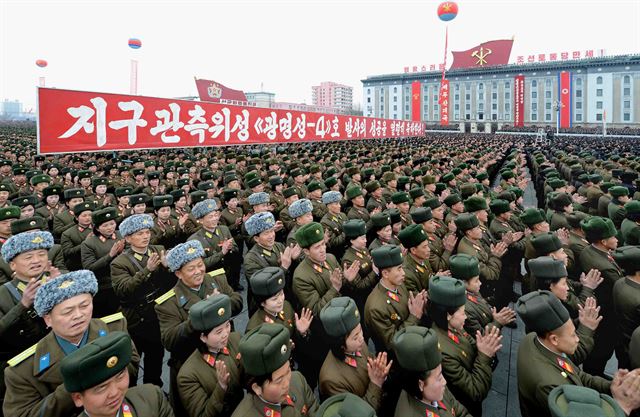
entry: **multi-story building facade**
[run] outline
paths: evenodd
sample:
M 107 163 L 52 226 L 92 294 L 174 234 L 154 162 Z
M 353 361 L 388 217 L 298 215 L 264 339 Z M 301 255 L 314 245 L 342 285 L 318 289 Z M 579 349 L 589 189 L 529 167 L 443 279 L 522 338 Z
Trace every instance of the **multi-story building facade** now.
M 348 86 L 332 82 L 321 82 L 319 86 L 312 86 L 312 101 L 313 105 L 328 108 L 333 108 L 337 110 L 341 113 L 347 113 L 351 111 L 353 107 L 353 88 Z

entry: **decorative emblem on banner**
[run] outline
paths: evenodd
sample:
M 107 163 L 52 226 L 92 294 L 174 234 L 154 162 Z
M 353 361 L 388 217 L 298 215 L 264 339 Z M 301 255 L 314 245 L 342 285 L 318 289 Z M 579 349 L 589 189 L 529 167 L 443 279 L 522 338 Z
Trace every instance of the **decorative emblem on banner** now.
M 208 95 L 212 98 L 220 98 L 222 95 L 222 90 L 217 84 L 213 83 L 207 88 Z
M 480 47 L 480 49 L 472 52 L 471 56 L 478 59 L 477 60 L 476 65 L 478 65 L 483 66 L 483 65 L 487 64 L 487 62 L 486 57 L 491 54 L 492 54 L 492 50 L 488 48 Z

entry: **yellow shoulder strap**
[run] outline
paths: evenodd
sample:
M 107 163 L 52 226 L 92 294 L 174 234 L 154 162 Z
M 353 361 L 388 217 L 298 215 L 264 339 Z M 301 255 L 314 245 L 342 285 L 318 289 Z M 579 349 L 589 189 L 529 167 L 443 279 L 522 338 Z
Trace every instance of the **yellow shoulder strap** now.
M 215 270 L 208 273 L 208 275 L 210 275 L 212 277 L 219 275 L 226 273 L 225 272 L 224 268 L 220 268 L 220 269 Z
M 100 318 L 100 320 L 107 324 L 120 320 L 124 319 L 124 314 L 123 316 L 122 312 L 119 312 L 114 314 Z
M 163 303 L 175 295 L 175 293 L 174 289 L 172 289 L 170 290 L 161 296 L 156 299 L 155 298 L 155 303 L 158 304 L 158 305 Z
M 26 359 L 31 356 L 35 353 L 37 347 L 37 343 L 27 349 L 16 356 L 12 358 L 7 362 L 8 366 L 12 367 L 17 365 L 22 362 Z

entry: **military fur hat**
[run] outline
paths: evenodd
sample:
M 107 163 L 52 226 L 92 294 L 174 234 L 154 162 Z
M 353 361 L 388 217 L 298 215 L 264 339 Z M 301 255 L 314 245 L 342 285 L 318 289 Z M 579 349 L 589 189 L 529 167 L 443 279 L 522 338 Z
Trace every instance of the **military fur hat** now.
M 383 212 L 381 213 L 377 213 L 372 215 L 370 219 L 372 229 L 379 230 L 391 224 L 390 214 Z
M 456 308 L 466 304 L 466 288 L 463 282 L 459 279 L 447 276 L 432 276 L 429 281 L 429 301 L 442 306 Z
M 566 384 L 558 386 L 551 391 L 548 397 L 548 404 L 550 413 L 552 417 L 572 417 L 576 416 L 587 417 L 626 417 L 625 413 L 614 399 L 608 395 L 602 394 L 595 390 L 587 387 Z
M 311 213 L 313 211 L 313 207 L 311 201 L 307 199 L 303 198 L 295 201 L 289 206 L 288 211 L 290 216 L 295 219 L 307 213 Z
M 173 197 L 170 195 L 160 195 L 158 196 L 154 196 L 152 202 L 153 206 L 155 209 L 159 209 L 163 207 L 171 207 L 173 204 Z
M 319 223 L 315 222 L 311 222 L 301 227 L 296 231 L 295 235 L 295 239 L 299 245 L 303 248 L 308 248 L 314 244 L 323 240 L 324 238 L 324 231 L 323 226 Z
M 614 186 L 609 189 L 609 194 L 611 194 L 613 198 L 616 198 L 629 195 L 629 190 L 627 187 L 621 186 Z
M 628 275 L 633 275 L 640 270 L 640 246 L 624 246 L 618 248 L 614 251 L 612 256 L 624 271 Z
M 348 187 L 345 193 L 346 197 L 346 199 L 350 201 L 356 197 L 360 196 L 362 195 L 362 191 L 361 187 L 357 186 L 352 186 Z
M 376 417 L 376 413 L 372 406 L 363 399 L 351 393 L 346 392 L 344 393 L 334 395 L 326 399 L 320 406 L 316 414 L 317 417 Z
M 260 192 L 256 193 L 252 193 L 248 198 L 248 203 L 252 206 L 254 206 L 262 204 L 268 204 L 270 200 L 270 197 L 268 193 L 264 192 Z
M 150 197 L 146 194 L 141 193 L 141 194 L 130 195 L 129 204 L 132 207 L 139 204 L 146 204 L 149 198 Z
M 562 326 L 570 319 L 570 315 L 559 299 L 552 292 L 543 290 L 531 292 L 519 298 L 516 304 L 516 309 L 528 330 L 543 333 L 555 330 Z
M 333 203 L 338 203 L 341 201 L 342 197 L 341 193 L 337 191 L 328 191 L 323 193 L 322 198 L 322 203 L 326 205 Z
M 195 219 L 200 219 L 212 212 L 218 210 L 217 202 L 213 199 L 207 199 L 197 203 L 193 208 L 191 212 Z
M 166 257 L 168 267 L 171 272 L 175 272 L 182 268 L 185 264 L 195 259 L 205 257 L 205 253 L 201 243 L 197 240 L 190 240 L 188 241 L 177 245 L 172 249 L 167 252 Z
M 51 183 L 51 178 L 49 175 L 43 174 L 39 174 L 32 177 L 31 176 L 30 182 L 32 186 L 35 186 L 41 183 Z
M 270 297 L 276 294 L 285 287 L 286 280 L 283 269 L 278 267 L 270 266 L 262 269 L 254 273 L 249 280 L 250 287 L 253 294 L 260 297 Z
M 476 216 L 472 213 L 461 213 L 454 221 L 457 228 L 462 232 L 472 229 L 479 226 L 479 221 Z
M 245 223 L 245 227 L 247 232 L 250 236 L 254 236 L 265 231 L 275 227 L 276 223 L 275 219 L 272 213 L 268 212 L 263 212 L 252 215 Z
M 588 219 L 581 222 L 581 227 L 585 233 L 587 240 L 592 243 L 615 236 L 617 232 L 613 223 L 609 218 L 606 218 L 597 216 L 593 216 Z
M 460 253 L 450 257 L 450 268 L 451 276 L 457 279 L 465 281 L 480 275 L 478 258 L 467 254 Z
M 13 219 L 19 219 L 21 214 L 21 212 L 20 207 L 16 206 L 6 206 L 8 207 L 0 208 L 0 221 L 4 220 Z
M 421 224 L 411 224 L 403 229 L 399 232 L 398 237 L 404 247 L 408 249 L 415 247 L 419 245 L 426 240 L 428 237 Z
M 207 333 L 213 329 L 231 319 L 231 302 L 229 297 L 224 294 L 216 294 L 198 302 L 191 307 L 189 311 L 189 319 L 193 328 L 197 331 Z
M 133 188 L 131 187 L 118 187 L 115 189 L 115 193 L 116 197 L 128 196 L 132 195 L 133 191 Z
M 460 195 L 455 193 L 449 195 L 445 198 L 443 202 L 449 207 L 451 207 L 456 204 L 462 201 Z
M 410 201 L 409 194 L 406 192 L 400 191 L 395 193 L 391 195 L 391 200 L 394 204 L 409 203 Z
M 247 374 L 255 376 L 268 375 L 281 367 L 289 360 L 291 352 L 290 335 L 289 330 L 280 324 L 272 323 L 264 323 L 248 332 L 242 337 L 239 347 L 244 367 Z
M 45 218 L 38 216 L 33 216 L 28 218 L 18 219 L 11 222 L 11 231 L 12 235 L 16 235 L 27 231 L 38 230 L 40 231 L 46 229 L 48 226 L 47 221 Z
M 497 215 L 508 212 L 511 210 L 509 201 L 501 199 L 495 199 L 491 201 L 489 206 L 493 214 Z
M 398 362 L 403 369 L 410 371 L 421 372 L 430 371 L 436 368 L 440 364 L 442 360 L 439 347 L 438 338 L 434 330 L 425 327 L 417 326 L 409 326 L 397 331 L 393 338 L 393 348 Z
M 41 317 L 47 314 L 58 304 L 68 299 L 78 295 L 87 293 L 93 296 L 98 292 L 98 284 L 94 273 L 88 270 L 78 270 L 63 274 L 46 282 L 38 288 L 34 301 L 34 308 L 37 314 Z M 27 232 L 26 234 L 32 235 L 39 232 Z
M 332 337 L 339 338 L 347 336 L 360 322 L 361 318 L 359 311 L 354 300 L 349 297 L 337 297 L 330 300 L 322 309 L 320 313 L 320 318 L 326 333 Z
M 54 243 L 51 233 L 44 231 L 38 231 L 36 232 L 30 232 L 20 233 L 9 238 L 2 246 L 0 250 L 3 259 L 8 263 L 14 259 L 18 255 L 32 250 L 43 249 L 50 250 Z
M 26 195 L 28 196 L 23 196 L 15 198 L 11 201 L 12 205 L 17 206 L 23 208 L 30 205 L 35 207 L 38 203 L 38 198 L 34 195 Z
M 296 188 L 295 187 L 291 187 L 284 189 L 283 192 L 282 191 L 284 197 L 287 198 L 291 197 L 294 195 L 298 195 L 298 192 Z
M 366 224 L 363 220 L 359 219 L 350 219 L 343 223 L 343 229 L 346 239 L 353 239 L 357 238 L 366 234 Z
M 430 208 L 428 207 L 420 207 L 416 209 L 411 213 L 412 220 L 417 224 L 421 224 L 430 220 L 433 218 L 432 212 Z
M 223 190 L 223 200 L 227 202 L 234 198 L 237 198 L 238 196 L 238 191 L 240 190 L 227 188 Z
M 197 190 L 190 193 L 189 196 L 192 204 L 196 204 L 203 201 L 207 200 L 207 192 L 201 190 Z
M 392 267 L 403 264 L 403 258 L 402 251 L 399 246 L 393 245 L 383 245 L 371 251 L 371 255 L 373 259 L 374 263 L 379 269 L 383 269 Z
M 96 339 L 64 357 L 61 362 L 60 372 L 67 392 L 80 392 L 96 386 L 106 381 L 121 372 L 131 362 L 132 352 L 132 345 L 130 336 L 126 332 L 116 331 Z
M 92 222 L 94 227 L 98 227 L 103 224 L 109 221 L 117 219 L 117 212 L 115 207 L 108 207 L 103 209 L 92 212 Z
M 541 256 L 537 258 L 529 260 L 527 264 L 531 273 L 536 280 L 547 282 L 558 282 L 561 278 L 569 276 L 563 261 L 555 259 L 549 256 Z
M 83 212 L 88 211 L 93 211 L 95 208 L 95 204 L 92 202 L 85 201 L 74 206 L 72 211 L 76 217 L 80 216 Z
M 307 190 L 308 192 L 312 192 L 317 190 L 321 190 L 322 188 L 320 182 L 316 181 L 311 181 L 307 186 Z
M 46 197 L 54 195 L 58 195 L 58 196 L 62 197 L 63 191 L 62 187 L 58 185 L 50 185 L 44 189 L 42 193 L 43 193 L 43 196 L 46 200 Z
M 125 237 L 144 229 L 151 229 L 154 225 L 153 219 L 150 215 L 144 214 L 134 214 L 124 219 L 119 226 L 119 230 L 122 236 Z
M 554 232 L 545 232 L 547 233 L 533 234 L 531 237 L 531 242 L 538 256 L 543 256 L 556 251 L 562 248 L 562 244 L 557 236 Z
M 486 201 L 483 197 L 468 197 L 464 202 L 464 207 L 467 212 L 473 212 L 483 210 L 487 210 L 488 208 Z
M 455 175 L 452 173 L 447 173 L 441 177 L 441 181 L 446 182 L 444 183 L 451 181 L 455 179 Z
M 535 225 L 546 221 L 544 216 L 544 212 L 539 209 L 531 207 L 524 210 L 524 211 L 520 216 L 521 221 L 528 227 L 532 227 Z
M 439 207 L 443 204 L 438 198 L 439 197 L 433 197 L 427 199 L 424 204 L 425 207 L 429 207 L 432 211 L 433 210 Z

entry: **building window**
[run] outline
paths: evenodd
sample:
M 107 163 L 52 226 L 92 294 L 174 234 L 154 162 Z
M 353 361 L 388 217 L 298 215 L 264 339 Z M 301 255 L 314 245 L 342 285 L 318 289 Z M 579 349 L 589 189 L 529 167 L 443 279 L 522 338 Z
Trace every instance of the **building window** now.
M 576 90 L 576 98 L 581 98 L 582 96 L 582 90 Z
M 455 113 L 455 120 L 459 120 L 460 119 L 460 115 L 459 113 Z
M 371 101 L 371 97 L 367 97 L 367 103 L 370 103 Z
M 624 101 L 624 109 L 630 109 L 631 105 L 630 107 L 631 102 L 629 101 Z
M 394 105 L 393 108 L 394 111 L 397 111 L 397 105 Z
M 504 96 L 505 100 L 510 100 L 510 92 L 505 92 Z
M 511 117 L 510 113 L 505 113 L 505 120 L 510 120 L 511 118 Z
M 479 100 L 484 100 L 484 93 L 479 93 Z
M 510 112 L 510 103 L 506 103 L 504 107 L 505 111 L 506 112 Z
M 393 102 L 397 102 L 397 96 L 394 96 L 393 98 Z
M 454 98 L 457 102 L 460 98 L 460 95 L 459 94 L 455 94 Z
M 603 107 L 603 102 L 601 101 L 597 101 L 596 104 L 596 109 L 602 109 Z
M 625 75 L 623 79 L 623 83 L 626 84 L 630 84 L 630 80 L 631 80 L 629 75 Z
M 492 110 L 497 110 L 497 103 L 492 103 Z
M 602 85 L 603 83 L 603 78 L 602 76 L 598 76 L 596 79 L 596 84 L 598 85 Z
M 577 121 L 582 121 L 582 114 L 579 113 L 575 115 L 576 122 Z
M 532 104 L 531 102 L 531 109 L 533 113 L 537 112 L 537 102 L 533 102 Z
M 409 106 L 407 105 L 405 105 L 405 111 L 409 111 Z
M 623 117 L 623 121 L 630 121 L 630 113 L 624 113 Z
M 546 102 L 545 105 L 545 109 L 547 110 L 551 110 L 551 104 L 550 102 Z
M 603 95 L 603 89 L 597 89 L 596 92 L 596 96 L 598 97 L 602 97 Z
M 460 90 L 459 85 L 460 84 L 455 84 L 454 87 L 455 91 L 459 91 Z
M 484 109 L 484 103 L 478 103 L 478 109 L 479 111 L 483 111 Z
M 367 90 L 367 94 L 371 94 L 371 90 L 369 87 Z
M 546 91 L 545 94 L 545 98 L 550 99 L 551 99 L 551 91 Z
M 397 87 L 394 87 L 394 93 L 397 93 Z
M 576 109 L 582 109 L 582 103 L 583 102 L 580 101 L 576 102 Z
M 397 119 L 397 114 L 394 114 L 393 117 L 395 119 Z
M 455 104 L 454 106 L 454 110 L 459 110 L 459 106 L 460 108 L 459 104 Z
M 597 121 L 601 121 L 603 120 L 603 116 L 602 113 L 597 113 L 596 115 L 596 119 Z
M 531 116 L 531 120 L 533 121 L 537 121 L 537 114 L 535 113 L 534 112 Z
M 508 81 L 504 83 L 504 87 L 505 89 L 509 89 L 510 87 L 510 81 L 509 83 Z
M 576 81 L 576 85 L 578 86 L 582 86 L 582 80 L 581 78 L 577 78 Z
M 537 91 L 532 91 L 531 93 L 531 97 L 532 99 L 536 99 L 537 97 Z
M 465 99 L 468 101 L 471 99 L 470 94 L 467 93 L 465 96 Z
M 531 83 L 531 88 L 537 88 L 537 82 L 536 80 L 532 80 Z
M 497 93 L 495 92 L 492 93 L 492 98 L 493 100 L 497 100 Z
M 466 103 L 465 108 L 465 110 L 469 111 L 471 108 L 470 103 Z
M 483 83 L 479 83 L 478 86 L 478 90 L 482 90 L 484 89 L 484 85 Z
M 550 89 L 552 85 L 552 83 L 550 79 L 546 79 L 545 82 L 545 87 L 548 89 Z
M 551 121 L 551 114 L 547 113 L 546 115 L 545 113 L 545 121 Z
M 623 91 L 623 95 L 625 96 L 629 96 L 630 94 L 630 88 L 628 87 L 624 87 Z

